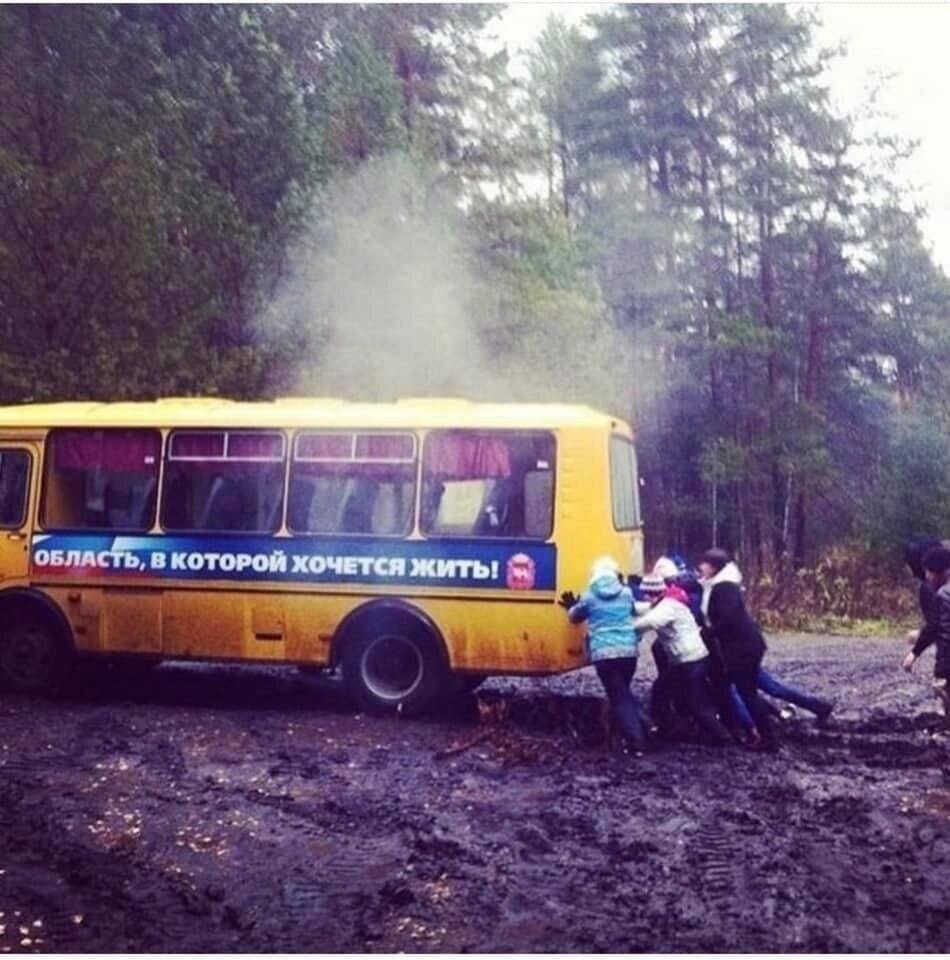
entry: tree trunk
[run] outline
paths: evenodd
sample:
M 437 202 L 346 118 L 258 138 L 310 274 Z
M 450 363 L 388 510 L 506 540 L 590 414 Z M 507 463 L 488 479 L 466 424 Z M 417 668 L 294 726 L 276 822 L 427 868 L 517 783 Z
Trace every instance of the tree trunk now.
M 824 312 L 824 295 L 827 277 L 828 255 L 825 237 L 819 232 L 814 252 L 812 294 L 807 312 L 805 371 L 801 400 L 809 411 L 817 411 L 821 398 L 824 375 L 824 361 L 826 346 L 826 328 Z M 806 564 L 807 546 L 807 522 L 808 502 L 807 479 L 802 479 L 794 507 L 794 561 L 797 566 Z

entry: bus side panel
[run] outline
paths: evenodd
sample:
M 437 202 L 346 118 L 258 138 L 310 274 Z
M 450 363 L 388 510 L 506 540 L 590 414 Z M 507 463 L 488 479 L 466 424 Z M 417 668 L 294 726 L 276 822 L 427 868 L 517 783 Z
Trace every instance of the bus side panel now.
M 328 664 L 334 632 L 347 614 L 374 599 L 374 593 L 363 596 L 303 593 L 241 592 L 226 590 L 100 588 L 75 585 L 47 588 L 45 592 L 62 608 L 73 630 L 78 650 L 93 653 L 160 653 L 167 658 L 244 660 Z M 569 625 L 564 612 L 557 604 L 468 598 L 404 597 L 430 617 L 444 637 L 452 669 L 489 673 L 548 673 L 572 669 L 583 664 L 583 629 Z
M 567 590 L 580 594 L 587 585 L 592 564 L 601 556 L 610 556 L 618 563 L 624 576 L 643 572 L 642 530 L 617 531 L 613 519 L 609 449 L 610 432 L 602 429 L 585 428 L 561 431 L 555 537 L 558 545 L 558 574 L 557 593 Z
M 280 661 L 286 659 L 286 616 L 283 596 L 263 591 L 245 592 L 217 590 L 165 589 L 163 603 L 163 651 L 166 656 L 188 658 L 267 660 Z
M 558 546 L 558 563 L 557 594 L 569 589 L 579 594 L 586 586 L 591 565 L 598 556 L 611 553 L 615 542 L 608 516 L 603 511 L 603 504 L 609 493 L 602 488 L 604 433 L 598 430 L 586 429 L 567 429 L 560 432 L 555 535 Z
M 485 673 L 548 673 L 568 670 L 583 665 L 583 630 L 569 624 L 564 610 L 554 603 L 453 601 L 431 600 L 422 605 L 426 611 L 441 628 L 446 639 L 452 669 Z
M 417 607 L 435 623 L 445 642 L 452 669 L 474 672 L 544 673 L 571 669 L 583 663 L 583 632 L 569 624 L 564 611 L 553 603 L 535 603 L 407 596 L 404 601 Z M 301 593 L 283 596 L 287 617 L 287 659 L 293 662 L 329 663 L 334 631 L 347 614 L 372 600 L 372 595 L 356 598 Z
M 284 597 L 287 620 L 287 656 L 291 661 L 312 663 L 316 665 L 326 665 L 330 661 L 332 640 L 338 625 L 351 610 L 373 599 L 370 595 L 358 598 L 324 594 L 319 595 L 302 593 L 296 593 Z
M 103 648 L 109 652 L 120 651 L 131 653 L 159 653 L 163 650 L 162 635 L 162 591 L 158 589 L 119 588 L 103 590 L 103 605 L 102 640 Z
M 81 652 L 106 653 L 156 654 L 162 652 L 162 591 L 158 589 L 145 589 L 128 587 L 106 588 L 75 585 L 39 588 L 60 607 L 71 627 L 76 649 Z

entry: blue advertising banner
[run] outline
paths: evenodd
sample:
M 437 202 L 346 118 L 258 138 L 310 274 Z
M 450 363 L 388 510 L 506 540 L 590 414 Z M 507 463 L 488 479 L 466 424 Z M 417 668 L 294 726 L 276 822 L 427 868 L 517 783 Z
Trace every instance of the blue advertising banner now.
M 36 534 L 32 541 L 32 567 L 34 575 L 96 578 L 133 577 L 184 580 L 221 580 L 302 583 L 456 587 L 532 591 L 554 590 L 556 572 L 556 548 L 550 544 L 484 540 L 436 541 L 329 540 L 279 539 L 257 536 L 124 536 L 65 534 Z

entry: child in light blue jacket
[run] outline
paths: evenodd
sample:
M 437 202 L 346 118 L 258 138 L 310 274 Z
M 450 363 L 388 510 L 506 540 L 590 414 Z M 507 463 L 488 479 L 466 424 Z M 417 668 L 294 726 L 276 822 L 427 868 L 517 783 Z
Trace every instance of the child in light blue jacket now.
M 603 557 L 594 564 L 587 590 L 577 599 L 570 591 L 562 595 L 560 602 L 567 610 L 572 623 L 588 622 L 588 655 L 606 692 L 616 723 L 630 747 L 638 753 L 647 747 L 647 727 L 638 702 L 630 687 L 637 665 L 639 637 L 633 627 L 633 596 L 631 590 L 620 580 L 619 567 L 612 558 Z

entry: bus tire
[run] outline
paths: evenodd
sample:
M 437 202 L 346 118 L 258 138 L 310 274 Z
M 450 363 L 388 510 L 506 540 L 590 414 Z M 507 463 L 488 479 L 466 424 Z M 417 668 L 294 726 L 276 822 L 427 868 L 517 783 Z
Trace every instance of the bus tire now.
M 0 686 L 13 692 L 29 694 L 58 692 L 62 689 L 72 661 L 72 650 L 50 618 L 29 614 L 10 623 L 0 635 Z
M 451 676 L 439 639 L 420 622 L 410 616 L 389 615 L 380 617 L 373 616 L 358 624 L 345 642 L 340 660 L 345 687 L 360 709 L 375 713 L 398 712 L 414 716 L 435 703 L 450 681 Z

